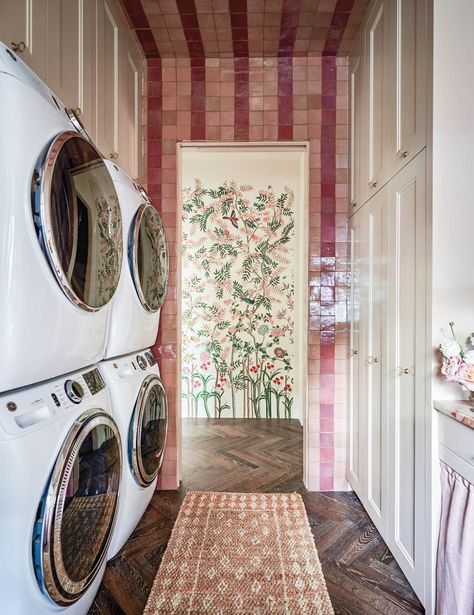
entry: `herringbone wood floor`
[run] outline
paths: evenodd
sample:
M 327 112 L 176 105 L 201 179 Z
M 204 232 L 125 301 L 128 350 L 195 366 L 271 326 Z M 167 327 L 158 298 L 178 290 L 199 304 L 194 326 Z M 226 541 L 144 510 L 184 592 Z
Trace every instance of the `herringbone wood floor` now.
M 141 615 L 185 493 L 189 490 L 252 492 L 298 492 L 302 493 L 334 609 L 337 615 L 390 615 L 423 613 L 423 609 L 377 531 L 354 494 L 342 492 L 328 493 L 307 493 L 302 484 L 302 430 L 297 420 L 187 419 L 183 425 L 183 484 L 180 491 L 157 492 L 139 525 L 118 556 L 108 563 L 104 579 L 89 615 Z

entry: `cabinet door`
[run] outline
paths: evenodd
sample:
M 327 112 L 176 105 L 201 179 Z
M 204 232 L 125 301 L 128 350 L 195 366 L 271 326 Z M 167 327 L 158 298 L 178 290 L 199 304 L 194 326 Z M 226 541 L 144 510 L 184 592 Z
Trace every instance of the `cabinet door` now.
M 48 43 L 47 66 L 47 79 L 48 85 L 63 102 L 66 106 L 81 109 L 82 105 L 82 74 L 83 62 L 81 50 L 82 46 L 82 33 L 84 28 L 83 19 L 82 0 L 72 0 L 65 2 L 58 0 L 48 0 Z
M 389 34 L 389 10 L 387 6 L 387 0 L 379 0 L 373 7 L 368 19 L 366 29 L 366 47 L 368 90 L 368 158 L 362 180 L 369 190 L 369 195 L 379 190 L 388 179 L 388 154 L 387 111 L 390 106 L 390 100 L 388 94 L 388 51 L 390 39 Z
M 356 42 L 350 60 L 349 68 L 350 104 L 350 201 L 349 216 L 364 204 L 368 186 L 364 185 L 362 169 L 367 167 L 367 147 L 366 130 L 367 126 L 366 103 L 366 90 L 364 76 L 365 59 L 364 55 L 365 47 L 365 30 L 362 29 Z
M 106 0 L 97 0 L 97 80 L 96 85 L 97 107 L 97 144 L 103 155 L 120 163 L 118 156 L 119 147 L 118 140 L 119 79 L 119 18 L 114 12 L 114 5 Z
M 401 171 L 390 183 L 389 201 L 390 209 L 389 265 L 390 303 L 389 322 L 389 418 L 389 478 L 390 492 L 388 534 L 384 537 L 407 578 L 422 602 L 424 602 L 424 517 L 425 483 L 424 478 L 425 456 L 425 401 L 424 392 L 428 376 L 424 369 L 426 344 L 425 333 L 426 244 L 425 183 L 425 154 L 423 151 Z
M 84 125 L 90 137 L 95 141 L 96 137 L 95 124 L 96 104 L 95 99 L 96 65 L 96 8 L 94 0 L 73 0 L 66 2 L 59 0 L 48 0 L 48 28 L 47 81 L 48 85 L 63 102 L 66 106 L 74 109 Z
M 120 36 L 120 53 L 121 63 L 119 96 L 120 100 L 119 117 L 119 155 L 120 165 L 133 178 L 139 179 L 141 175 L 141 156 L 142 94 L 142 58 L 132 37 L 128 31 L 121 31 Z
M 387 232 L 388 188 L 384 187 L 367 205 L 367 247 L 368 251 L 367 268 L 367 290 L 365 324 L 366 350 L 364 358 L 365 380 L 366 384 L 364 397 L 366 421 L 367 465 L 367 490 L 365 502 L 367 511 L 378 528 L 383 534 L 386 526 L 386 480 L 384 475 L 387 465 L 386 460 L 387 444 L 386 440 L 387 414 L 386 391 L 386 363 L 387 277 Z
M 349 388 L 348 458 L 347 477 L 348 481 L 361 500 L 365 499 L 366 484 L 364 479 L 366 461 L 365 457 L 366 452 L 364 405 L 363 396 L 364 391 L 361 364 L 365 352 L 363 343 L 364 337 L 363 325 L 364 321 L 363 303 L 361 293 L 361 288 L 366 267 L 365 257 L 366 251 L 365 243 L 364 210 L 354 215 L 350 221 L 351 261 L 351 292 L 349 308 L 350 328 Z
M 96 0 L 82 0 L 83 10 L 82 53 L 81 99 L 80 108 L 80 118 L 84 125 L 89 135 L 96 144 L 97 140 L 97 42 L 97 19 Z
M 0 39 L 14 51 L 44 80 L 46 79 L 47 67 L 46 55 L 48 34 L 47 19 L 47 0 L 1 0 L 0 5 Z
M 427 0 L 392 0 L 391 11 L 391 36 L 390 53 L 391 65 L 390 78 L 391 90 L 390 97 L 394 100 L 393 113 L 390 119 L 390 164 L 392 176 L 421 151 L 426 144 L 427 68 Z

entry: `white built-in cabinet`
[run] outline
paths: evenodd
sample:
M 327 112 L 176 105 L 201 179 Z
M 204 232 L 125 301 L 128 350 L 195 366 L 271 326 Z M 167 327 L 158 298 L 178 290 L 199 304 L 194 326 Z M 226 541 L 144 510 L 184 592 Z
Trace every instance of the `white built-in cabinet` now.
M 104 156 L 115 161 L 134 178 L 140 178 L 142 173 L 142 124 L 141 119 L 144 60 L 139 46 L 128 26 L 118 0 L 3 0 L 0 4 L 0 40 L 9 46 L 39 75 L 66 106 L 75 110 L 90 136 Z
M 426 223 L 425 151 L 423 151 L 391 180 L 350 219 L 352 267 L 348 479 L 421 600 L 424 595 L 425 559 L 423 545 L 426 526 L 424 489 L 425 411 L 424 396 L 426 379 L 425 356 Z
M 388 278 L 389 282 L 387 330 L 388 350 L 386 354 L 387 368 L 387 442 L 388 474 L 387 505 L 388 545 L 423 603 L 426 599 L 425 592 L 426 557 L 424 546 L 427 526 L 425 488 L 426 452 L 426 384 L 428 375 L 426 371 L 426 335 L 427 241 L 426 156 L 424 150 L 388 183 Z
M 351 115 L 350 214 L 355 211 L 378 191 L 426 145 L 426 119 L 427 37 L 427 0 L 378 0 L 371 5 L 367 18 L 358 34 L 350 59 L 350 103 Z
M 48 0 L 0 0 L 0 40 L 21 56 L 24 60 L 42 79 L 46 79 L 47 55 L 48 27 L 47 10 Z
M 426 343 L 425 334 L 427 274 L 426 124 L 427 102 L 427 13 L 425 0 L 375 0 L 357 37 L 349 62 L 351 159 L 349 215 L 350 219 L 351 263 L 349 432 L 347 477 L 422 602 L 426 600 L 427 559 L 424 547 L 427 525 L 425 500 L 426 366 Z

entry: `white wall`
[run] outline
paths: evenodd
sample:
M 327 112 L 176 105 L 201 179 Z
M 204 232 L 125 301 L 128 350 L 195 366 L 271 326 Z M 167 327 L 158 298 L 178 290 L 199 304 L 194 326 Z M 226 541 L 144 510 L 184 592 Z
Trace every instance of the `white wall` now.
M 458 340 L 464 339 L 474 328 L 474 37 L 472 33 L 474 22 L 474 0 L 434 0 L 433 117 L 433 306 L 432 314 L 433 345 L 439 344 L 444 335 L 449 333 L 449 321 L 454 321 Z M 436 377 L 433 388 L 433 399 L 460 399 L 462 395 L 459 385 L 447 383 Z

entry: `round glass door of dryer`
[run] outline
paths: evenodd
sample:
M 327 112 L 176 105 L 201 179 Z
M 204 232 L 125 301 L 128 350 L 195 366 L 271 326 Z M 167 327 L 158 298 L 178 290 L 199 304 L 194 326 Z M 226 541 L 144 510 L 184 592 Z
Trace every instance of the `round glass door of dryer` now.
M 131 469 L 136 482 L 142 487 L 146 487 L 152 483 L 157 475 L 162 463 L 166 443 L 168 424 L 168 405 L 165 390 L 161 379 L 157 376 L 151 375 L 144 380 L 136 402 L 129 429 L 129 457 Z
M 56 604 L 68 605 L 78 600 L 92 583 L 105 559 L 115 520 L 121 472 L 121 443 L 118 428 L 110 415 L 99 409 L 84 413 L 73 425 L 59 453 L 48 484 L 38 508 L 33 537 L 33 560 L 36 577 L 42 591 Z
M 75 132 L 63 132 L 53 140 L 42 163 L 35 172 L 33 180 L 33 202 L 35 223 L 40 241 L 59 284 L 69 299 L 79 307 L 87 311 L 97 311 L 110 301 L 118 285 L 122 262 L 123 244 L 121 214 L 117 194 L 112 180 L 101 155 L 87 139 Z
M 141 303 L 148 312 L 155 312 L 159 310 L 164 300 L 168 286 L 169 266 L 168 251 L 166 239 L 160 216 L 154 207 L 148 203 L 140 206 L 132 223 L 129 248 L 129 258 L 132 276 L 136 290 Z

